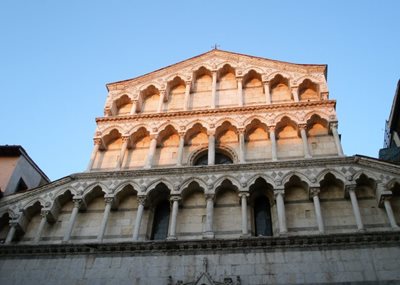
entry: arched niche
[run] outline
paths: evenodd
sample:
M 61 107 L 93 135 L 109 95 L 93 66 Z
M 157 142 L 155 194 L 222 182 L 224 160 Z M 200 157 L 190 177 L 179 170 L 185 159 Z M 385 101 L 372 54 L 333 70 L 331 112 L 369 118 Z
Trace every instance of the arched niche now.
M 271 159 L 271 142 L 269 138 L 268 130 L 266 124 L 259 121 L 259 119 L 254 119 L 246 126 L 245 131 L 245 160 L 250 162 L 253 161 L 262 161 Z
M 153 85 L 151 85 L 145 89 L 140 93 L 141 101 L 141 106 L 140 111 L 143 113 L 154 113 L 158 111 L 158 109 L 160 98 L 160 91 Z
M 32 243 L 37 233 L 41 219 L 41 217 L 40 213 L 42 208 L 41 202 L 37 201 L 25 209 L 23 213 L 25 220 L 25 226 L 22 230 L 25 232 L 18 232 L 15 239 L 20 241 L 22 243 Z
M 308 142 L 310 146 L 311 155 L 314 157 L 332 155 L 337 155 L 337 151 L 335 143 L 333 136 L 329 133 L 328 122 L 322 118 L 318 115 L 314 114 L 307 122 L 307 132 Z
M 124 95 L 114 101 L 116 111 L 116 115 L 129 115 L 132 109 L 132 102 L 128 95 Z
M 119 156 L 122 145 L 122 140 L 121 133 L 116 129 L 112 129 L 108 134 L 103 137 L 103 146 L 96 157 L 94 164 L 94 169 L 111 169 L 116 167 L 118 158 Z
M 237 82 L 234 68 L 228 64 L 225 64 L 218 72 L 217 80 L 216 95 L 216 107 L 222 107 L 237 106 Z
M 193 159 L 193 153 L 194 153 L 201 149 L 206 149 L 208 146 L 208 140 L 207 129 L 200 124 L 201 123 L 197 123 L 191 127 L 185 134 L 185 143 L 183 157 L 183 161 L 188 161 L 192 157 Z M 193 164 L 192 160 L 189 164 Z
M 400 182 L 395 182 L 391 188 L 390 190 L 392 191 L 392 197 L 390 200 L 395 219 L 398 225 L 400 224 Z
M 263 86 L 261 74 L 260 74 L 253 70 L 250 70 L 243 78 L 243 93 L 244 105 L 265 104 L 266 101 L 265 94 L 263 90 Z
M 149 220 L 150 224 L 148 226 L 147 234 L 150 240 L 165 240 L 168 235 L 168 228 L 170 216 L 170 205 L 169 201 L 170 189 L 163 183 L 159 183 L 152 189 L 150 191 L 148 195 L 149 205 Z
M 270 82 L 269 87 L 272 100 L 272 103 L 278 103 L 292 101 L 292 96 L 290 87 L 288 79 L 279 74 L 277 74 Z
M 313 82 L 309 79 L 305 79 L 299 86 L 298 90 L 299 98 L 300 101 L 316 101 L 320 100 L 319 85 Z
M 250 222 L 252 235 L 257 236 L 273 236 L 273 233 L 278 231 L 278 225 L 276 211 L 274 203 L 274 198 L 273 189 L 272 185 L 268 184 L 263 178 L 259 177 L 254 182 L 249 188 L 250 195 L 249 200 L 249 211 L 248 215 Z
M 232 125 L 229 121 L 225 121 L 218 127 L 217 128 L 215 133 L 216 145 L 228 145 L 233 148 L 237 150 L 238 148 L 238 132 L 236 127 Z
M 304 157 L 303 143 L 301 138 L 300 138 L 297 124 L 294 121 L 287 117 L 283 117 L 279 123 L 276 126 L 275 130 L 277 142 L 277 152 L 278 158 L 295 158 Z
M 210 107 L 211 102 L 212 80 L 212 72 L 204 67 L 200 67 L 194 74 L 193 92 L 191 93 L 190 108 L 194 110 L 203 108 Z
M 125 156 L 125 160 L 123 164 L 126 168 L 136 168 L 143 167 L 149 150 L 151 140 L 149 131 L 144 127 L 142 127 L 137 130 L 130 136 L 128 149 Z
M 183 110 L 184 106 L 184 101 L 186 86 L 185 82 L 179 77 L 175 77 L 172 81 L 168 82 L 167 86 L 168 94 L 168 98 L 167 102 L 164 103 L 164 111 L 178 111 Z
M 3 214 L 0 218 L 0 244 L 4 244 L 5 241 L 10 228 L 9 221 L 10 223 L 10 217 L 8 213 L 6 212 L 7 213 L 3 213 Z
M 238 195 L 238 190 L 236 186 L 232 184 L 231 180 L 225 179 L 215 190 L 216 194 L 215 194 L 214 217 L 214 224 L 213 222 L 215 237 L 218 238 L 236 238 L 240 236 L 241 232 L 241 223 L 238 223 L 236 219 L 232 219 L 232 217 L 241 217 L 241 212 L 240 201 Z
M 204 226 L 205 222 L 206 210 L 206 203 L 204 193 L 205 189 L 199 185 L 199 183 L 195 181 L 191 181 L 182 191 L 182 197 L 181 206 L 179 210 L 179 214 L 177 220 L 177 231 L 178 239 L 202 239 L 202 234 L 205 230 Z
M 155 165 L 162 166 L 172 165 L 176 165 L 177 160 L 177 156 L 179 145 L 179 137 L 178 133 L 176 129 L 169 124 L 164 130 L 160 132 L 157 141 L 157 147 L 155 155 Z

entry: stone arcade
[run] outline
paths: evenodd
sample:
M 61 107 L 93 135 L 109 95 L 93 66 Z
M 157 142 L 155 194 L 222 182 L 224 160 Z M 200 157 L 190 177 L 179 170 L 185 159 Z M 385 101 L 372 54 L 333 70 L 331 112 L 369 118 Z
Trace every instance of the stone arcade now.
M 270 284 L 337 283 L 355 282 L 377 284 L 400 280 L 400 256 L 398 224 L 400 219 L 400 166 L 362 156 L 345 156 L 341 146 L 334 100 L 329 99 L 326 65 L 294 64 L 234 53 L 215 49 L 195 57 L 133 79 L 107 84 L 108 93 L 103 117 L 96 119 L 97 124 L 92 155 L 86 172 L 73 174 L 28 192 L 9 196 L 0 200 L 0 237 L 5 242 L 0 247 L 0 284 L 9 284 L 178 284 Z

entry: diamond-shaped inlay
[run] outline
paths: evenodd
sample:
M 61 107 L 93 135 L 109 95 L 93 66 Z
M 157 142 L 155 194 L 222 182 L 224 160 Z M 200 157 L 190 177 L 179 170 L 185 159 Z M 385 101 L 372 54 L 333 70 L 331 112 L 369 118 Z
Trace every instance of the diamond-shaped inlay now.
M 275 171 L 273 172 L 272 172 L 271 176 L 274 178 L 276 178 L 277 175 Z
M 350 173 L 353 174 L 357 172 L 353 167 L 350 167 L 349 170 Z

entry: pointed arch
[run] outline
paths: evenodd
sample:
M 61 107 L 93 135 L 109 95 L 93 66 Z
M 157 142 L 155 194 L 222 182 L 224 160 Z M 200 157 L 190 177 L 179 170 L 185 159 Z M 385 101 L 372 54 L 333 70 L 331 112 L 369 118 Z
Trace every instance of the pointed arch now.
M 266 183 L 271 185 L 274 189 L 276 187 L 275 182 L 273 178 L 263 173 L 258 173 L 254 175 L 247 180 L 247 188 L 249 188 L 254 184 L 257 179 L 263 179 Z
M 145 192 L 147 196 L 149 196 L 151 192 L 155 190 L 156 187 L 162 184 L 163 184 L 170 190 L 168 191 L 172 191 L 174 190 L 174 186 L 173 186 L 172 182 L 165 178 L 160 178 L 150 182 L 146 188 Z
M 142 113 L 148 113 L 157 112 L 160 99 L 160 91 L 161 89 L 156 87 L 153 83 L 144 89 L 141 89 L 139 97 L 140 104 L 139 105 L 139 111 Z
M 140 187 L 135 181 L 129 180 L 128 181 L 124 181 L 117 186 L 113 192 L 116 197 L 120 192 L 124 190 L 125 187 L 130 186 L 133 188 L 136 193 L 139 193 L 140 189 Z
M 168 98 L 165 98 L 166 103 L 164 105 L 164 111 L 176 111 L 183 110 L 184 106 L 184 102 L 186 87 L 186 83 L 183 79 L 183 78 L 179 76 L 175 76 L 173 79 L 168 81 L 167 84 L 167 88 L 166 97 Z
M 196 182 L 199 186 L 199 187 L 203 189 L 203 192 L 207 191 L 208 187 L 207 183 L 200 178 L 196 177 L 190 177 L 182 182 L 179 188 L 179 190 L 181 193 L 182 194 L 185 190 L 191 183 Z
M 241 187 L 242 189 L 240 182 L 234 177 L 230 175 L 224 175 L 216 180 L 213 184 L 214 185 L 213 188 L 215 192 L 217 188 L 221 186 L 224 181 L 228 181 L 234 186 L 236 186 L 236 191 L 240 191 Z
M 312 183 L 307 176 L 300 172 L 296 171 L 290 171 L 283 176 L 282 181 L 282 185 L 284 185 L 289 182 L 291 178 L 296 176 L 301 181 L 305 183 L 306 183 L 309 187 Z
M 319 84 L 318 84 L 313 81 L 309 79 L 304 79 L 302 83 L 300 84 L 298 88 L 298 92 L 299 100 L 302 101 L 315 101 L 320 100 L 320 91 Z
M 31 207 L 38 202 L 39 202 L 39 203 L 41 207 L 45 207 L 46 203 L 46 201 L 41 197 L 37 197 L 33 198 L 24 203 L 22 207 L 20 208 L 25 211 L 27 210 L 27 208 Z
M 345 184 L 347 180 L 344 174 L 334 169 L 324 169 L 316 175 L 316 179 L 317 183 L 321 183 L 321 182 L 325 177 L 328 174 L 334 175 L 335 179 L 341 180 L 343 184 Z
M 250 69 L 243 77 L 243 97 L 244 105 L 264 104 L 266 103 L 266 99 L 264 90 L 264 86 L 261 73 L 256 72 L 254 69 Z

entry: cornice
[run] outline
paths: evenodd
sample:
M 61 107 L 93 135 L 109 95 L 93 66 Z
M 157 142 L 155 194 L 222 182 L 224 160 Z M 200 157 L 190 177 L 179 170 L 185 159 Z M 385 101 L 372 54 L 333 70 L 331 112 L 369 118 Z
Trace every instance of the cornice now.
M 230 253 L 257 251 L 262 252 L 280 250 L 301 250 L 340 249 L 374 247 L 391 247 L 400 245 L 400 239 L 398 232 L 390 231 L 385 232 L 371 232 L 316 235 L 300 236 L 278 237 L 255 237 L 239 239 L 189 240 L 161 241 L 125 242 L 117 243 L 102 243 L 68 244 L 28 245 L 4 245 L 0 246 L 0 258 L 5 258 L 19 256 L 55 256 L 78 255 L 94 255 L 117 254 L 142 255 L 167 254 L 202 254 L 219 252 Z
M 324 101 L 298 102 L 292 103 L 273 104 L 265 105 L 260 105 L 240 107 L 223 108 L 211 109 L 195 110 L 187 111 L 169 112 L 159 113 L 137 114 L 132 115 L 120 116 L 100 117 L 96 118 L 96 123 L 103 122 L 128 121 L 134 119 L 134 120 L 147 119 L 159 118 L 161 119 L 165 118 L 184 117 L 191 117 L 209 115 L 215 115 L 235 113 L 236 114 L 251 113 L 255 111 L 274 112 L 288 109 L 292 110 L 303 110 L 304 108 L 327 107 L 336 108 L 336 100 L 326 100 Z

